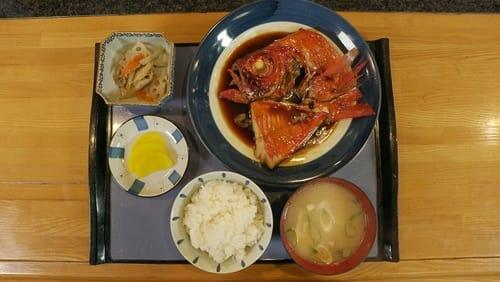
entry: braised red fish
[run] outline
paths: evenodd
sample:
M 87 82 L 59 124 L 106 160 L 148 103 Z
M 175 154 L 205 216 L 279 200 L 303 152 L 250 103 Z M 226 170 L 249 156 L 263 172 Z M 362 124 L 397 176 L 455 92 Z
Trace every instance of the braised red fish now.
M 252 102 L 251 107 L 252 126 L 255 136 L 255 155 L 261 162 L 266 164 L 269 168 L 273 168 L 305 145 L 318 128 L 327 119 L 328 114 L 324 112 L 313 113 L 308 107 L 268 100 Z
M 228 71 L 232 80 L 229 88 L 220 92 L 218 97 L 237 103 L 250 104 L 251 121 L 255 139 L 255 156 L 271 169 L 305 145 L 319 127 L 342 119 L 368 116 L 376 114 L 370 104 L 360 103 L 362 95 L 358 87 L 358 81 L 366 65 L 364 61 L 355 63 L 360 52 L 355 48 L 343 54 L 339 53 L 325 37 L 312 29 L 300 29 L 262 48 L 236 60 Z
M 343 55 L 338 53 L 322 35 L 310 29 L 301 29 L 277 40 L 264 48 L 253 52 L 237 60 L 228 71 L 236 88 L 230 88 L 221 92 L 219 97 L 238 103 L 249 103 L 256 100 L 269 99 L 277 101 L 286 100 L 294 94 L 300 98 L 311 97 L 317 97 L 322 99 L 335 97 L 356 85 L 357 72 L 352 71 L 350 66 L 359 53 L 356 48 Z
M 357 88 L 353 88 L 346 93 L 330 101 L 326 102 L 314 102 L 314 111 L 320 111 L 325 112 L 330 114 L 329 119 L 332 121 L 337 121 L 342 119 L 351 118 L 355 118 L 374 115 L 375 113 L 373 109 L 369 104 L 363 103 L 359 103 L 359 101 L 362 97 L 362 93 Z

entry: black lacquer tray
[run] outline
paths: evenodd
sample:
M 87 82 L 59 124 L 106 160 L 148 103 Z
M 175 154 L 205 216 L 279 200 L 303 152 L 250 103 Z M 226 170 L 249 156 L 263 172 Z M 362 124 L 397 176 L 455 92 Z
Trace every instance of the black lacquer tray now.
M 90 237 L 90 264 L 117 262 L 155 263 L 186 262 L 178 252 L 170 237 L 169 223 L 170 209 L 173 201 L 180 188 L 195 176 L 208 171 L 225 169 L 222 163 L 209 153 L 197 138 L 187 113 L 183 86 L 188 65 L 197 48 L 196 44 L 176 45 L 175 83 L 174 96 L 168 101 L 157 107 L 123 106 L 108 106 L 94 90 L 90 122 L 89 169 L 90 215 L 91 222 Z M 187 139 L 190 150 L 190 164 L 187 172 L 181 182 L 173 189 L 164 195 L 153 198 L 142 198 L 131 195 L 121 189 L 111 176 L 107 161 L 107 148 L 113 133 L 125 120 L 141 114 L 153 114 L 162 116 L 174 122 L 183 132 Z M 385 38 L 368 42 L 379 68 L 382 82 L 382 98 L 379 118 L 370 137 L 361 151 L 350 163 L 331 175 L 347 179 L 361 187 L 368 196 L 376 209 L 378 220 L 378 229 L 376 241 L 367 260 L 378 261 L 399 261 L 397 204 L 398 174 L 396 126 L 392 91 L 389 50 L 389 40 Z M 270 187 L 262 187 L 272 204 L 275 223 L 271 243 L 260 261 L 290 262 L 279 237 L 278 222 L 282 208 L 293 189 Z M 99 48 L 96 43 L 96 63 Z

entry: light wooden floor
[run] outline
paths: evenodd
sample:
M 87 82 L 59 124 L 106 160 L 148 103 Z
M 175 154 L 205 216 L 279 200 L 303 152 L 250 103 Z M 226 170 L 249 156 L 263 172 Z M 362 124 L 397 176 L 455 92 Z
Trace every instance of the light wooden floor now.
M 400 188 L 399 211 L 401 263 L 365 263 L 355 270 L 337 278 L 341 280 L 439 280 L 460 281 L 500 279 L 500 75 L 500 15 L 393 13 L 341 13 L 369 40 L 384 37 L 390 37 L 392 71 L 399 146 Z M 294 265 L 255 265 L 242 272 L 225 276 L 207 275 L 188 265 L 88 265 L 89 221 L 87 177 L 88 136 L 93 70 L 93 45 L 113 31 L 130 31 L 139 30 L 162 31 L 174 42 L 197 42 L 223 14 L 204 14 L 185 14 L 0 20 L 0 275 L 7 279 L 27 278 L 54 279 L 122 280 L 189 279 L 215 280 L 235 278 L 239 280 L 278 280 L 332 279 L 307 273 Z

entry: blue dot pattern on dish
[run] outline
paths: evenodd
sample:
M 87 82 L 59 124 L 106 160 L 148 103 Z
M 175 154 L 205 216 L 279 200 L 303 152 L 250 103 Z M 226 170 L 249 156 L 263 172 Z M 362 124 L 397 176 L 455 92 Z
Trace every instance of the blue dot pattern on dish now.
M 184 240 L 185 239 L 181 239 L 177 241 L 177 243 L 178 245 L 182 243 Z
M 172 131 L 172 136 L 174 139 L 176 144 L 180 142 L 183 138 L 183 136 L 179 130 L 177 129 L 175 129 L 173 133 Z
M 220 272 L 221 268 L 221 266 L 222 265 L 218 264 L 216 270 L 218 272 Z
M 266 222 L 266 226 L 270 228 L 272 225 L 273 224 L 267 223 Z
M 118 147 L 110 147 L 109 150 L 109 158 L 114 158 L 123 159 L 125 154 L 125 152 L 124 148 Z
M 181 198 L 186 198 L 187 196 L 186 195 L 181 193 L 179 196 Z
M 201 178 L 198 178 L 198 180 L 200 183 L 204 183 L 204 182 L 203 178 L 199 177 Z
M 145 116 L 138 116 L 133 119 L 138 131 L 140 131 L 147 130 L 149 127 L 144 117 Z
M 241 262 L 241 266 L 244 268 L 246 265 L 244 261 L 242 260 Z
M 144 187 L 145 185 L 145 183 L 137 179 L 135 179 L 133 183 L 129 189 L 128 192 L 134 195 L 139 195 Z
M 261 251 L 265 250 L 264 249 L 263 246 L 259 244 L 258 246 Z
M 179 216 L 174 216 L 172 219 L 172 221 L 175 221 L 179 219 Z
M 173 170 L 173 171 L 169 176 L 168 178 L 170 182 L 174 185 L 178 182 L 181 177 L 179 173 L 175 170 Z
M 223 179 L 224 178 L 226 177 L 226 173 L 223 172 L 222 175 Z
M 196 264 L 198 261 L 199 260 L 199 256 L 198 256 L 194 258 L 192 262 L 194 264 Z

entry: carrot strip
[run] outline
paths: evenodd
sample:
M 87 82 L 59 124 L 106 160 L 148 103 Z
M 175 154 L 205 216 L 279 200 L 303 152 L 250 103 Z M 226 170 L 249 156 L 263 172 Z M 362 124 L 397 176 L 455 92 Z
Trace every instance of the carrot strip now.
M 145 101 L 148 101 L 151 102 L 155 100 L 148 95 L 148 93 L 144 90 L 142 90 L 137 94 L 139 98 Z
M 145 56 L 141 53 L 139 53 L 135 55 L 121 71 L 121 76 L 125 77 L 127 76 L 138 68 L 140 67 L 140 62 L 144 57 Z

